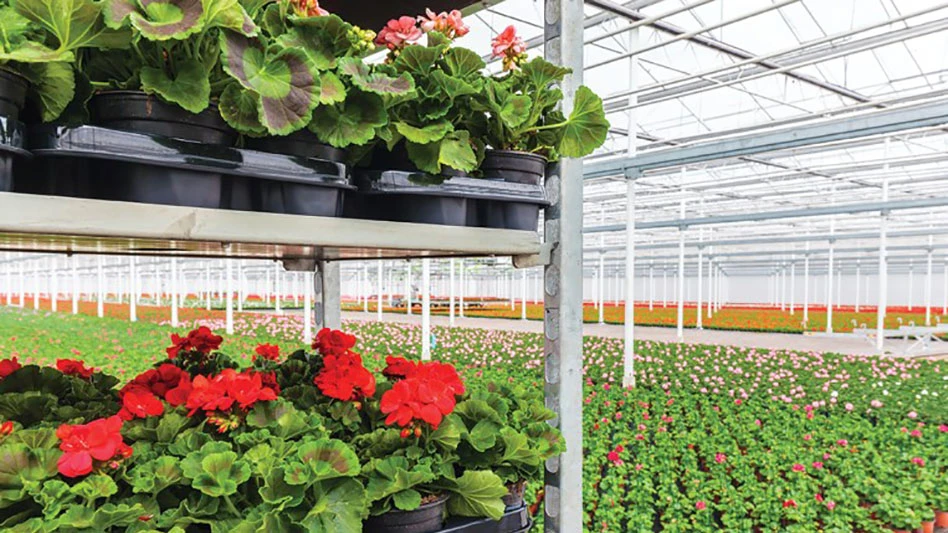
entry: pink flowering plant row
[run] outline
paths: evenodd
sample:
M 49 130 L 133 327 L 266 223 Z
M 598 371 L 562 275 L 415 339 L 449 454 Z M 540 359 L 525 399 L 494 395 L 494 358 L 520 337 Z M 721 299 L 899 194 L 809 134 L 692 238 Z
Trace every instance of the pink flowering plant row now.
M 366 519 L 393 510 L 409 511 L 429 501 L 444 499 L 450 516 L 498 518 L 505 512 L 504 498 L 512 485 L 539 482 L 543 461 L 563 450 L 561 435 L 546 422 L 553 416 L 534 391 L 483 384 L 469 389 L 452 365 L 389 356 L 376 372 L 365 366 L 356 348 L 357 338 L 339 331 L 321 330 L 312 346 L 284 356 L 275 343 L 257 345 L 248 365 L 219 351 L 224 339 L 202 325 L 186 335 L 173 334 L 162 359 L 124 384 L 78 359 L 59 359 L 53 367 L 20 363 L 18 357 L 0 360 L 0 522 L 3 531 L 32 533 L 61 531 L 130 532 L 281 531 L 360 532 Z

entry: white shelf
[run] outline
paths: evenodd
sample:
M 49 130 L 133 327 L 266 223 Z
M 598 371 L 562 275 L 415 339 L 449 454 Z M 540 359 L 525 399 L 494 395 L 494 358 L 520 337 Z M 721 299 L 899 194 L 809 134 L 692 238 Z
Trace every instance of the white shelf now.
M 541 246 L 537 232 L 444 226 L 246 212 L 7 193 L 0 193 L 0 249 L 9 251 L 190 256 L 194 257 L 295 258 L 335 260 L 352 259 L 469 256 L 532 256 L 540 253 Z

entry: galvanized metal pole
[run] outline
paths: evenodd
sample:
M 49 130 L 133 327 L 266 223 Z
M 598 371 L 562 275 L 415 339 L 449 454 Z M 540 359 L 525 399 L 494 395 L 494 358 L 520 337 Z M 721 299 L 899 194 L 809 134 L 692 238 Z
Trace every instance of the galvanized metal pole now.
M 803 321 L 804 325 L 808 324 L 809 316 L 809 301 L 810 281 L 809 277 L 810 265 L 809 242 L 805 242 L 804 267 L 804 291 L 803 314 Z
M 274 264 L 274 284 L 275 310 L 277 314 L 281 315 L 283 314 L 282 305 L 283 293 L 281 284 L 282 278 L 282 272 L 279 263 L 275 261 Z
M 455 322 L 455 258 L 450 258 L 449 277 L 449 326 L 454 328 Z
M 404 296 L 403 301 L 407 302 L 407 316 L 412 314 L 413 295 L 412 280 L 412 270 L 411 259 L 406 262 L 405 298 Z
M 339 262 L 318 261 L 317 266 L 317 273 L 314 277 L 313 288 L 316 293 L 314 308 L 316 322 L 320 328 L 341 329 L 341 297 L 340 266 Z
M 678 265 L 677 316 L 677 338 L 679 342 L 683 342 L 684 324 L 684 298 L 685 281 L 684 270 L 685 264 L 684 260 L 685 240 L 685 227 L 679 227 L 679 252 Z M 682 187 L 680 203 L 680 218 L 684 220 L 685 216 L 686 204 L 684 196 L 684 190 Z M 683 167 L 682 172 L 682 184 L 684 184 L 685 174 L 685 170 Z
M 648 297 L 649 311 L 654 311 L 654 290 L 653 267 L 653 262 L 651 259 L 649 263 L 648 274 Z M 710 270 L 709 273 L 710 276 Z
M 425 257 L 422 261 L 422 285 L 421 289 L 422 293 L 422 347 L 421 360 L 426 361 L 431 360 L 431 333 L 430 292 L 430 259 Z
M 856 262 L 855 295 L 855 299 L 854 310 L 856 313 L 860 312 L 860 289 L 861 267 L 860 262 L 858 259 Z
M 137 305 L 138 301 L 137 282 L 137 273 L 136 256 L 130 256 L 129 259 L 129 311 L 129 319 L 132 323 L 137 321 Z
M 104 285 L 103 262 L 103 256 L 97 256 L 97 315 L 100 319 L 104 316 Z M 38 302 L 34 299 L 34 305 Z
M 605 274 L 605 267 L 604 254 L 600 252 L 599 257 L 599 267 L 598 290 L 598 320 L 600 324 L 604 324 L 605 286 L 604 282 Z M 524 278 L 524 284 L 526 281 Z
M 170 266 L 171 308 L 171 326 L 176 328 L 179 324 L 178 307 L 178 291 L 177 258 L 172 256 Z
M 521 273 L 522 274 L 521 285 L 521 320 L 527 320 L 527 300 L 526 296 L 527 292 L 527 270 L 523 269 Z
M 56 267 L 56 258 L 50 258 L 48 264 L 50 275 L 50 285 L 51 309 L 54 313 L 58 311 L 58 271 Z
M 912 261 L 910 260 L 909 264 L 908 281 L 908 311 L 912 312 L 913 308 L 914 278 L 914 266 Z
M 370 292 L 368 263 L 364 261 L 363 265 L 362 278 L 362 282 L 361 286 L 362 290 L 363 306 L 363 312 L 368 314 L 369 310 L 369 296 Z
M 584 520 L 582 472 L 583 468 L 582 421 L 583 394 L 582 331 L 582 264 L 583 176 L 581 160 L 565 158 L 549 167 L 546 183 L 552 202 L 545 210 L 545 242 L 552 246 L 551 263 L 545 267 L 545 389 L 546 403 L 557 415 L 552 423 L 558 426 L 566 440 L 566 452 L 545 462 L 544 530 L 548 533 L 573 533 L 582 531 Z M 545 0 L 545 58 L 573 70 L 560 86 L 564 94 L 563 112 L 568 116 L 572 109 L 576 91 L 582 82 L 584 11 L 582 0 Z
M 383 275 L 384 277 L 383 265 L 384 261 L 377 261 L 377 278 L 376 282 L 377 290 L 377 303 L 376 318 L 378 322 L 382 322 L 383 304 L 384 295 L 383 286 Z
M 948 315 L 948 258 L 946 258 L 945 267 L 943 273 L 943 296 L 942 315 Z
M 877 315 L 876 349 L 882 353 L 884 345 L 884 324 L 886 312 L 888 275 L 886 243 L 889 212 L 883 209 L 880 213 L 879 260 L 879 276 L 878 285 L 879 289 Z M 889 195 L 889 156 L 890 138 L 886 137 L 884 147 L 884 156 L 882 190 L 882 201 L 887 203 Z
M 236 262 L 237 286 L 237 311 L 243 313 L 243 303 L 245 296 L 245 279 L 242 259 L 238 259 Z M 298 298 L 298 291 L 294 291 L 294 295 Z M 291 277 L 291 281 L 295 281 L 295 276 Z M 298 300 L 296 302 L 298 305 Z
M 623 388 L 636 387 L 636 380 L 634 363 L 635 349 L 634 345 L 635 337 L 634 333 L 635 315 L 635 285 L 634 281 L 635 271 L 635 184 L 635 179 L 627 179 L 626 225 L 627 223 L 626 242 L 625 273 L 624 343 L 624 355 Z M 650 311 L 652 306 L 651 293 L 650 294 Z M 635 141 L 630 141 L 633 147 Z M 650 267 L 650 281 L 651 279 L 651 265 Z
M 79 289 L 78 264 L 78 258 L 76 255 L 72 255 L 70 259 L 71 273 L 72 306 L 72 314 L 78 314 Z
M 210 268 L 210 261 L 205 262 L 205 298 L 206 310 L 209 311 L 211 310 L 211 306 L 212 290 Z M 267 276 L 267 293 L 269 290 L 269 279 Z M 267 296 L 266 304 L 269 304 L 269 297 Z M 270 273 L 267 271 L 267 275 Z
M 465 263 L 464 259 L 460 259 L 459 268 L 459 314 L 460 318 L 464 318 L 465 303 L 464 302 L 466 289 L 465 285 L 466 280 L 465 271 Z
M 791 260 L 790 267 L 790 282 L 789 305 L 789 309 L 790 315 L 795 315 L 795 262 Z
M 225 259 L 225 297 L 226 301 L 225 324 L 226 333 L 230 335 L 234 333 L 233 294 L 233 277 L 232 272 L 233 266 L 231 257 L 230 258 Z M 275 265 L 279 268 L 278 264 Z
M 830 218 L 830 235 L 828 257 L 827 277 L 826 300 L 826 308 L 827 317 L 826 332 L 830 335 L 833 331 L 833 273 L 834 263 L 835 239 L 832 237 L 835 232 L 835 215 Z M 831 193 L 831 203 L 835 203 L 835 183 Z
M 933 251 L 932 247 L 933 243 L 933 237 L 929 235 L 929 245 L 927 253 L 927 273 L 925 285 L 925 300 L 926 314 L 925 323 L 927 327 L 931 325 L 932 288 L 933 266 Z
M 313 338 L 313 292 L 315 291 L 316 273 L 304 272 L 304 278 L 303 289 L 304 293 L 303 304 L 304 309 L 303 318 L 304 323 L 303 334 L 305 345 L 311 345 Z

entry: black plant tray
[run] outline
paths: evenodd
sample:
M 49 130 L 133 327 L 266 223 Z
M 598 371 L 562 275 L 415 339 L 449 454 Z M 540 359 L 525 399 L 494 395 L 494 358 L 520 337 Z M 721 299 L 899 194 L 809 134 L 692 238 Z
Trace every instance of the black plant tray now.
M 14 159 L 29 159 L 30 153 L 24 149 L 25 131 L 24 125 L 18 121 L 0 115 L 0 192 L 9 192 L 13 186 L 13 165 Z
M 526 533 L 532 526 L 532 521 L 525 505 L 519 508 L 507 511 L 503 517 L 498 521 L 487 519 L 468 519 L 450 518 L 439 533 Z
M 355 188 L 347 180 L 345 165 L 317 159 L 261 152 L 92 126 L 67 127 L 59 126 L 37 126 L 29 130 L 28 145 L 41 164 L 27 176 L 30 181 L 54 180 L 65 175 L 72 184 L 84 182 L 88 185 L 65 195 L 201 207 L 215 207 L 325 216 L 341 216 L 344 193 Z M 60 186 L 47 184 L 43 192 L 57 194 Z M 71 175 L 70 170 L 81 166 L 86 175 Z M 262 193 L 263 188 L 276 193 Z
M 465 177 L 430 176 L 426 174 L 401 171 L 358 171 L 353 174 L 359 190 L 356 201 L 348 203 L 346 217 L 445 225 L 510 229 L 536 231 L 539 211 L 544 206 L 549 205 L 542 185 L 514 183 Z

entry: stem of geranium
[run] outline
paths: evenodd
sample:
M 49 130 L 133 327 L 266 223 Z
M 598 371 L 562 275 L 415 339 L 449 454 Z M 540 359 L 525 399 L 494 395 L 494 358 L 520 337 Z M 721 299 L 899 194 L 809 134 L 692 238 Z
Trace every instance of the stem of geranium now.
M 228 495 L 224 495 L 223 498 L 227 509 L 231 512 L 236 516 L 241 516 L 241 514 L 233 503 Z

